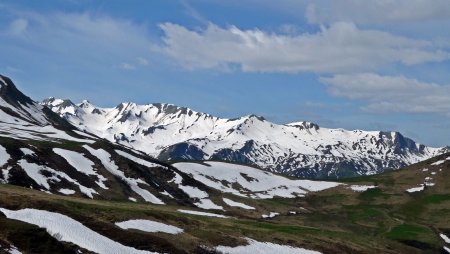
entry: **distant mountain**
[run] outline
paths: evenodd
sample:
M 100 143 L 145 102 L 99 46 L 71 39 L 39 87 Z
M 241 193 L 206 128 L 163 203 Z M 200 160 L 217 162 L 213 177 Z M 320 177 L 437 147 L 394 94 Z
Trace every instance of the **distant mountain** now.
M 80 119 L 76 127 L 46 107 L 40 105 L 20 92 L 8 78 L 0 76 L 0 253 L 253 253 L 442 253 L 450 244 L 449 202 L 450 152 L 394 172 L 340 180 L 336 182 L 295 179 L 245 165 L 213 161 L 179 162 L 167 164 L 131 147 L 154 149 L 159 157 L 188 159 L 217 157 L 277 168 L 278 161 L 287 162 L 285 166 L 317 160 L 318 170 L 294 167 L 294 172 L 327 172 L 342 173 L 339 163 L 331 164 L 335 159 L 345 161 L 349 172 L 355 174 L 375 173 L 379 162 L 382 170 L 396 159 L 398 163 L 407 163 L 444 151 L 419 145 L 397 133 L 350 131 L 325 129 L 311 123 L 302 122 L 285 125 L 275 125 L 255 116 L 227 120 L 166 104 L 147 105 L 123 104 L 114 109 L 100 109 L 86 102 L 75 106 L 71 101 L 46 100 L 49 105 L 71 122 Z M 373 166 L 374 170 L 354 171 L 356 164 Z M 120 144 L 96 136 L 104 132 Z M 300 152 L 305 153 L 289 161 L 280 159 Z M 86 122 L 103 129 L 87 129 Z M 160 146 L 166 142 L 178 140 L 175 144 Z M 336 166 L 327 171 L 326 163 Z
M 86 101 L 76 105 L 69 100 L 50 98 L 41 103 L 79 128 L 109 140 L 138 150 L 162 160 L 222 160 L 252 165 L 271 171 L 300 177 L 328 179 L 361 175 L 369 175 L 403 167 L 429 158 L 447 151 L 447 148 L 434 148 L 419 144 L 397 132 L 368 131 L 321 128 L 316 124 L 308 122 L 299 122 L 282 125 L 272 123 L 259 116 L 251 115 L 234 119 L 225 119 L 170 104 L 159 104 L 138 105 L 134 103 L 123 103 L 113 108 L 99 108 Z
M 223 210 L 224 202 L 216 197 L 221 196 L 220 192 L 193 178 L 193 176 L 143 153 L 100 138 L 92 133 L 81 131 L 49 109 L 37 103 L 19 91 L 7 77 L 0 76 L 0 184 L 11 184 L 55 194 L 104 200 L 143 202 L 158 204 L 174 204 L 209 209 Z M 274 184 L 264 189 L 254 187 L 251 179 L 241 178 L 249 189 L 238 188 L 236 194 L 247 197 L 273 198 L 275 195 L 293 197 L 302 196 L 309 191 L 317 191 L 317 187 L 310 187 L 310 181 L 299 180 L 295 181 L 253 168 L 247 168 Z M 69 112 L 75 114 L 90 107 L 86 102 L 82 105 L 76 106 L 67 101 L 62 101 L 65 110 L 77 110 Z M 329 188 L 336 185 L 324 183 L 323 188 Z M 99 110 L 98 115 L 105 113 Z M 289 184 L 289 190 L 284 186 Z M 252 190 L 259 193 L 254 194 Z

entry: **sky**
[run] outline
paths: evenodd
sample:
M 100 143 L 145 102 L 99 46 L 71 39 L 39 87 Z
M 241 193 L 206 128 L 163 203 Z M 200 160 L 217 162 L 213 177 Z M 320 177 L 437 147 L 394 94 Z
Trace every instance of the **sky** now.
M 0 73 L 9 76 L 23 92 L 38 101 L 51 96 L 79 102 L 85 99 L 98 106 L 112 107 L 122 102 L 131 101 L 141 104 L 161 102 L 171 103 L 229 119 L 254 113 L 279 124 L 300 121 L 312 121 L 323 127 L 351 129 L 397 131 L 421 143 L 432 146 L 450 146 L 450 6 L 447 0 L 254 0 L 150 0 L 0 0 Z

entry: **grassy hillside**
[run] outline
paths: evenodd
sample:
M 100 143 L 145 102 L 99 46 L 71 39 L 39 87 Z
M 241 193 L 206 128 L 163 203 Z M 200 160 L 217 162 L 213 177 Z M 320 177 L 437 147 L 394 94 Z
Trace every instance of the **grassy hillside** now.
M 224 194 L 225 197 L 253 206 L 257 210 L 249 210 L 227 207 L 225 214 L 231 218 L 215 218 L 179 213 L 177 209 L 192 209 L 175 205 L 156 205 L 141 203 L 104 201 L 54 195 L 10 185 L 0 185 L 0 207 L 11 209 L 34 208 L 62 213 L 80 222 L 99 233 L 125 245 L 145 250 L 174 253 L 202 253 L 213 252 L 213 247 L 220 245 L 233 246 L 245 244 L 244 236 L 257 240 L 301 247 L 326 253 L 441 253 L 445 242 L 439 237 L 440 233 L 450 233 L 450 161 L 446 159 L 448 154 L 400 170 L 379 175 L 345 180 L 345 185 L 315 193 L 309 193 L 305 198 L 256 200 Z M 76 253 L 78 246 L 58 242 L 43 229 L 18 221 L 7 219 L 0 212 L 0 246 L 11 244 L 26 253 Z M 129 219 L 148 219 L 164 222 L 181 228 L 186 231 L 178 236 L 161 233 L 146 233 L 135 230 L 122 230 L 113 223 Z M 425 187 L 423 191 L 411 193 L 405 191 L 422 183 L 429 176 L 434 186 Z M 351 185 L 372 185 L 377 187 L 361 192 L 356 192 L 350 189 Z M 281 215 L 270 219 L 262 219 L 261 215 L 276 211 Z M 431 164 L 444 159 L 443 164 L 435 165 Z

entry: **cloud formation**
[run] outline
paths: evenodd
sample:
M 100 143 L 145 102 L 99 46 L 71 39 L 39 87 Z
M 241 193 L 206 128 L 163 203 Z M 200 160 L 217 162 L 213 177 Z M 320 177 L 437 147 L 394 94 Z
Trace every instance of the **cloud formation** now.
M 413 39 L 375 30 L 364 30 L 360 29 L 352 23 L 344 22 L 338 22 L 327 27 L 323 26 L 317 33 L 305 33 L 297 35 L 285 35 L 265 32 L 258 29 L 248 30 L 242 30 L 235 26 L 223 28 L 210 23 L 205 29 L 198 31 L 189 29 L 183 26 L 171 23 L 166 23 L 159 25 L 164 33 L 162 51 L 188 69 L 230 68 L 237 65 L 245 72 L 286 72 L 295 73 L 300 72 L 341 73 L 372 70 L 387 64 L 400 63 L 406 65 L 443 61 L 450 58 L 450 53 L 436 47 L 429 41 Z
M 41 60 L 45 58 L 52 59 L 46 61 L 69 66 L 73 64 L 75 69 L 81 66 L 92 66 L 112 68 L 119 65 L 125 69 L 134 68 L 148 64 L 147 58 L 149 57 L 151 40 L 148 34 L 148 28 L 125 19 L 120 19 L 105 15 L 95 15 L 87 12 L 81 13 L 50 13 L 46 15 L 34 12 L 17 12 L 11 14 L 16 16 L 10 23 L 7 32 L 0 34 L 0 40 L 14 41 L 17 46 L 15 50 L 20 49 L 32 59 Z M 63 61 L 58 63 L 52 60 Z
M 337 75 L 330 77 L 323 77 L 319 80 L 328 86 L 329 91 L 331 95 L 350 99 L 366 101 L 367 105 L 362 109 L 372 112 L 398 112 L 421 113 L 442 113 L 450 116 L 450 85 L 440 85 L 433 83 L 427 83 L 402 76 L 384 76 L 372 73 L 362 73 L 360 74 Z
M 311 2 L 307 5 L 306 16 L 307 20 L 311 23 L 318 24 L 329 24 L 338 21 L 351 21 L 360 24 L 375 24 L 395 22 L 405 22 L 424 21 L 446 19 L 450 18 L 450 5 L 448 0 L 372 0 L 368 1 L 356 0 L 317 0 Z

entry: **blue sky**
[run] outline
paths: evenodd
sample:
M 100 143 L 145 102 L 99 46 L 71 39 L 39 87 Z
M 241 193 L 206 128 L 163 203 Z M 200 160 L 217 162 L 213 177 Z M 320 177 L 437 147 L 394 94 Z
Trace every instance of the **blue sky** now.
M 4 0 L 0 2 L 0 73 L 10 76 L 23 91 L 38 101 L 50 96 L 70 99 L 76 102 L 86 99 L 99 106 L 114 106 L 125 100 L 140 103 L 167 102 L 224 117 L 236 117 L 249 114 L 259 114 L 278 124 L 304 120 L 315 122 L 324 127 L 373 130 L 397 130 L 422 143 L 435 146 L 450 145 L 450 32 L 450 6 L 447 0 L 374 0 L 369 2 L 360 0 L 282 0 L 278 1 L 258 0 L 237 1 L 199 0 L 192 1 L 160 0 L 103 0 L 14 1 Z

